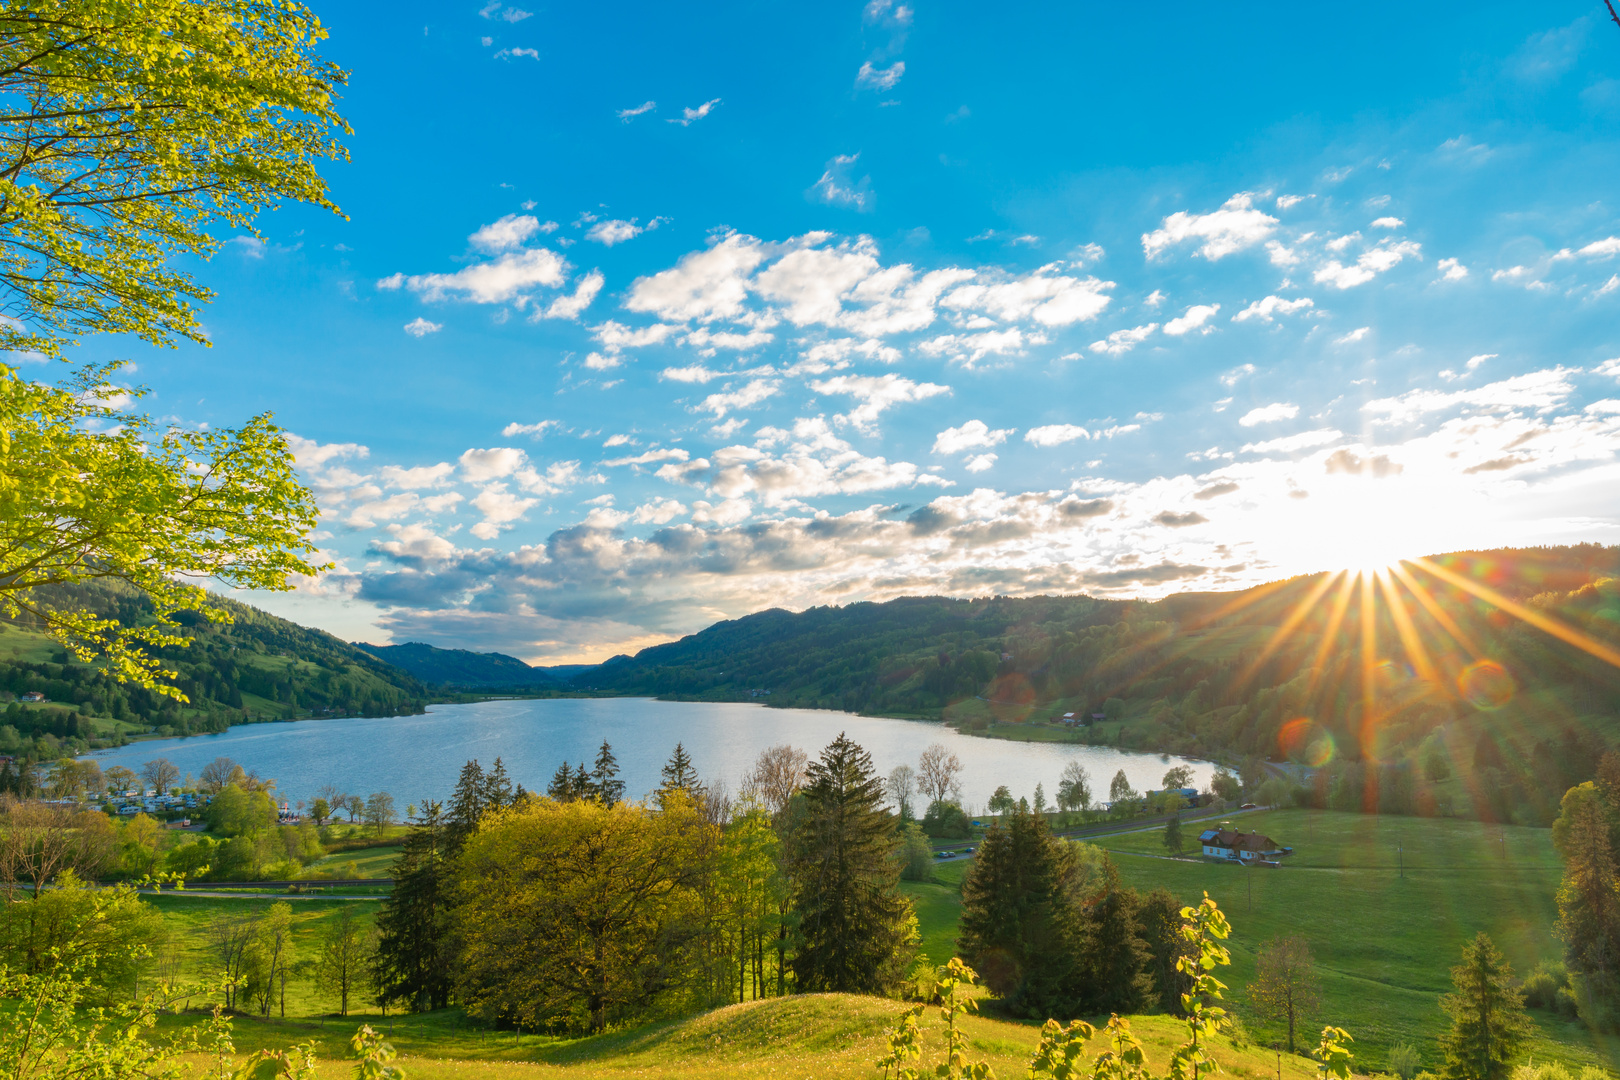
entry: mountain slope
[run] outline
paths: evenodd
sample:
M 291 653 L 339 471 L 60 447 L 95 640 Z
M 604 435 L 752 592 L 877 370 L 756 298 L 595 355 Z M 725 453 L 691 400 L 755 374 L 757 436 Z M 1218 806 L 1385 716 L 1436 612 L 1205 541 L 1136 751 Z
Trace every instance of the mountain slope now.
M 1620 660 L 1620 548 L 1572 547 L 1452 553 L 1373 578 L 1315 574 L 1231 594 L 1184 594 L 1153 602 L 1107 601 L 1082 596 L 959 600 L 927 596 L 793 613 L 775 610 L 715 625 L 695 635 L 612 661 L 574 680 L 576 686 L 611 692 L 802 706 L 951 720 L 966 728 L 1225 758 L 1291 760 L 1327 778 L 1321 801 L 1444 812 L 1447 806 L 1544 821 L 1571 780 L 1584 779 L 1602 746 L 1620 741 L 1620 669 L 1571 642 L 1584 642 Z M 1107 721 L 1079 731 L 1044 722 L 1063 712 L 1106 715 Z M 1566 628 L 1562 639 L 1519 616 Z
M 68 654 L 25 619 L 0 623 L 0 696 L 13 699 L 33 690 L 44 694 L 48 704 L 30 707 L 14 702 L 6 705 L 0 732 L 0 753 L 16 752 L 20 743 L 44 734 L 82 744 L 95 737 L 153 729 L 166 735 L 218 731 L 250 719 L 280 719 L 300 716 L 385 715 L 420 712 L 428 694 L 412 675 L 324 632 L 307 628 L 236 602 L 216 597 L 214 601 L 231 612 L 234 623 L 218 625 L 186 612 L 179 617 L 190 646 L 160 651 L 166 666 L 179 672 L 174 684 L 191 700 L 183 705 L 138 687 L 118 685 L 92 666 L 69 661 Z M 145 596 L 120 585 L 88 584 L 50 589 L 47 601 L 58 607 L 83 607 L 135 624 L 153 616 Z
M 428 644 L 412 642 L 398 645 L 381 646 L 355 642 L 355 647 L 410 673 L 424 684 L 474 689 L 561 688 L 572 678 L 593 669 L 596 665 L 566 665 L 551 667 L 535 667 L 508 655 L 497 653 L 479 653 L 457 649 L 442 649 Z

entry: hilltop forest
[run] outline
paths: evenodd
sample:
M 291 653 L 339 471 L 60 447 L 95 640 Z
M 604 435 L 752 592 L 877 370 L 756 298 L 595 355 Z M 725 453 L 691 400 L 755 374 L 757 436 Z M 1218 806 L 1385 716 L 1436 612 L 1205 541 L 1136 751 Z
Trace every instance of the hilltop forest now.
M 1319 803 L 1354 808 L 1447 812 L 1446 799 L 1467 802 L 1482 816 L 1550 822 L 1564 789 L 1589 777 L 1600 747 L 1620 737 L 1620 547 L 1582 546 L 1452 553 L 1371 575 L 1317 573 L 1235 593 L 1190 593 L 1151 602 L 1069 597 L 955 599 L 926 597 L 788 612 L 775 609 L 728 622 L 577 675 L 575 686 L 616 693 L 710 700 L 760 700 L 779 707 L 812 707 L 951 721 L 966 729 L 1015 737 L 1068 738 L 1238 762 L 1246 758 L 1296 763 L 1295 781 L 1315 775 Z M 1047 721 L 1064 712 L 1107 718 L 1085 728 L 1052 727 Z
M 377 716 L 420 712 L 428 694 L 416 677 L 324 632 L 310 629 L 235 602 L 215 597 L 215 602 L 230 611 L 235 622 L 216 624 L 187 611 L 177 616 L 189 645 L 160 650 L 164 666 L 178 672 L 174 683 L 190 701 L 182 703 L 134 685 L 117 683 L 95 666 L 74 662 L 65 649 L 38 631 L 26 615 L 0 625 L 0 697 L 14 699 L 0 709 L 0 752 L 33 754 L 22 744 L 45 735 L 59 741 L 114 737 L 119 733 L 155 729 L 157 733 L 178 735 L 217 731 L 247 720 L 339 715 Z M 57 607 L 77 606 L 116 617 L 131 626 L 154 617 L 149 598 L 124 585 L 96 583 L 39 590 Z M 15 700 L 32 690 L 44 694 L 46 704 L 26 706 Z

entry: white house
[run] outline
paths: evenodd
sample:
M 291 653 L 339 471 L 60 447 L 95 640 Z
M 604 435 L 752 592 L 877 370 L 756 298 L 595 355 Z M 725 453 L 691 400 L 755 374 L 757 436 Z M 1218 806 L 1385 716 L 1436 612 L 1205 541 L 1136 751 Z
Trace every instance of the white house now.
M 1277 865 L 1277 859 L 1292 852 L 1293 848 L 1281 846 L 1271 838 L 1257 833 L 1244 833 L 1228 828 L 1206 830 L 1200 834 L 1199 839 L 1203 854 L 1210 857 L 1247 864 Z

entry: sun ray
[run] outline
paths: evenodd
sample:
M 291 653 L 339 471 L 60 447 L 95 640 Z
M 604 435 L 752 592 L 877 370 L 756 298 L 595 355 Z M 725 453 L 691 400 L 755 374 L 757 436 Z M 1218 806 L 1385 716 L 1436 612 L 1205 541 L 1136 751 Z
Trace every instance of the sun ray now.
M 1559 639 L 1620 669 L 1620 651 L 1593 639 L 1576 629 L 1516 602 L 1493 589 L 1472 581 L 1425 558 L 1408 560 L 1436 577 Z
M 1298 602 L 1283 624 L 1277 629 L 1255 660 L 1238 677 L 1236 684 L 1240 688 L 1256 675 L 1263 664 L 1280 648 L 1290 635 L 1313 609 L 1316 604 L 1343 572 L 1325 575 L 1309 594 Z
M 1376 676 L 1377 658 L 1376 615 L 1374 607 L 1373 576 L 1369 573 L 1363 572 L 1358 575 L 1360 634 L 1361 643 L 1360 658 L 1362 686 L 1361 718 L 1359 736 L 1363 759 L 1373 757 L 1375 729 L 1377 725 Z M 1376 770 L 1368 769 L 1367 774 L 1367 788 L 1364 798 L 1364 808 L 1371 796 L 1371 805 L 1376 806 Z
M 1463 646 L 1471 656 L 1477 657 L 1483 654 L 1477 643 L 1429 593 L 1410 573 L 1401 563 L 1391 564 L 1390 571 L 1407 585 L 1409 591 L 1431 617 L 1456 641 Z
M 1399 596 L 1395 585 L 1389 574 L 1379 574 L 1377 582 L 1406 653 L 1419 677 L 1432 684 L 1439 684 L 1441 680 L 1418 634 L 1403 600 Z
M 1336 598 L 1312 664 L 1312 674 L 1309 684 L 1314 690 L 1316 680 L 1316 673 L 1320 671 L 1336 639 L 1346 613 L 1353 592 L 1354 580 L 1347 572 L 1342 572 L 1340 593 Z

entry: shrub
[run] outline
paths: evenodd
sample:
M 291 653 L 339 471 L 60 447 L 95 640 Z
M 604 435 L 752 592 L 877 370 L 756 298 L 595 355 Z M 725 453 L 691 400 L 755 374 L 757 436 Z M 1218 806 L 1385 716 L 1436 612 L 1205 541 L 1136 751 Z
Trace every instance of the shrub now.
M 933 880 L 934 861 L 932 848 L 922 828 L 912 821 L 904 826 L 899 853 L 901 860 L 901 876 L 902 880 L 925 882 Z
M 932 838 L 965 839 L 970 836 L 970 825 L 969 820 L 961 808 L 954 803 L 935 800 L 929 807 L 921 823 L 923 831 Z
M 1411 1044 L 1396 1044 L 1390 1049 L 1386 1061 L 1386 1070 L 1404 1080 L 1412 1080 L 1418 1073 L 1421 1063 L 1418 1051 Z

